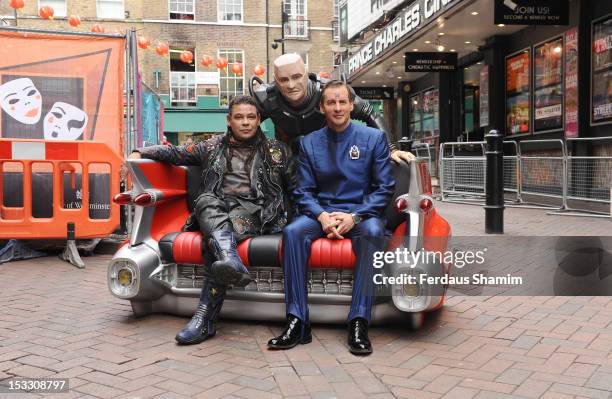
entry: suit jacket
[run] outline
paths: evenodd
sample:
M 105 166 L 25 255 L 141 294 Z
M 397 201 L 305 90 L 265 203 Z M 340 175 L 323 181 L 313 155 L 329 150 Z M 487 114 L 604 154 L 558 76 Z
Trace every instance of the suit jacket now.
M 300 144 L 297 181 L 294 194 L 300 213 L 315 218 L 324 211 L 330 212 L 337 211 L 356 214 L 363 217 L 383 217 L 384 211 L 393 195 L 395 183 L 392 173 L 388 142 L 385 134 L 379 130 L 351 123 L 344 132 L 337 133 L 325 127 L 304 137 Z

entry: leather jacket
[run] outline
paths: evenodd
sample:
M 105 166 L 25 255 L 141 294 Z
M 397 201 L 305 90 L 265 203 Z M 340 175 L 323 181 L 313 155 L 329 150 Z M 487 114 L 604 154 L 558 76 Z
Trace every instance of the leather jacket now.
M 287 222 L 292 213 L 290 206 L 292 193 L 295 186 L 295 170 L 296 166 L 295 157 L 292 157 L 289 148 L 282 142 L 267 138 L 259 128 L 257 134 L 256 152 L 250 170 L 252 187 L 258 199 L 262 199 L 261 234 L 271 234 L 280 232 Z M 230 133 L 229 128 L 227 134 L 216 136 L 208 140 L 187 146 L 172 146 L 162 145 L 140 148 L 136 151 L 141 153 L 142 158 L 152 159 L 176 165 L 200 165 L 202 169 L 201 183 L 196 200 L 203 194 L 212 194 L 219 198 L 224 198 L 222 182 L 227 168 L 227 158 Z

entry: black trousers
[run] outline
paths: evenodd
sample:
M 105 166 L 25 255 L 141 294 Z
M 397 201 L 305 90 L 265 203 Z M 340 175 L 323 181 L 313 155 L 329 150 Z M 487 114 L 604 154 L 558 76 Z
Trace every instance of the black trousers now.
M 194 215 L 199 223 L 200 229 L 205 236 L 210 236 L 211 232 L 222 230 L 233 230 L 237 243 L 246 239 L 260 234 L 261 228 L 260 211 L 262 207 L 253 202 L 240 198 L 231 197 L 219 198 L 211 194 L 201 194 L 196 201 Z

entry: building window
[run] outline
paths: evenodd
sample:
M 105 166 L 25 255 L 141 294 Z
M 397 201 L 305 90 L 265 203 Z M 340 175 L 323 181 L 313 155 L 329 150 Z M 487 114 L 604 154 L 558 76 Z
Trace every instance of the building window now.
M 242 0 L 218 0 L 218 21 L 227 21 L 242 22 L 243 9 L 242 11 L 243 4 Z
M 592 83 L 591 116 L 591 124 L 594 125 L 612 122 L 612 18 L 608 17 L 593 24 L 592 29 L 592 38 L 593 42 L 592 47 L 591 78 Z
M 410 134 L 412 138 L 423 142 L 433 143 L 433 138 L 439 136 L 439 91 L 436 89 L 429 89 L 409 97 L 409 109 L 410 113 L 409 124 Z
M 517 54 L 506 58 L 506 135 L 526 134 L 530 132 L 530 64 L 530 54 L 528 50 L 524 50 Z
M 307 5 L 306 0 L 285 0 L 283 4 L 283 10 L 285 14 L 287 14 L 288 19 L 284 23 L 284 34 L 286 37 L 301 38 L 308 38 L 309 33 L 307 17 Z
M 124 1 L 122 0 L 97 0 L 97 18 L 118 19 L 125 19 Z
M 170 48 L 170 97 L 172 106 L 194 106 L 196 102 L 196 73 L 194 60 L 189 65 L 180 60 L 181 51 L 188 50 L 194 53 L 194 59 L 196 59 L 193 48 L 182 49 Z
M 170 0 L 169 5 L 170 19 L 181 20 L 194 20 L 194 0 Z
M 333 52 L 333 67 L 335 68 L 340 66 L 344 60 L 345 52 Z
M 339 41 L 340 37 L 339 15 L 339 0 L 333 0 L 332 8 L 333 8 L 332 30 L 332 39 L 335 41 Z
M 43 6 L 50 6 L 53 8 L 54 12 L 54 17 L 66 17 L 67 15 L 67 11 L 66 0 L 39 0 L 38 4 L 39 8 Z
M 560 38 L 538 45 L 534 47 L 534 88 L 533 92 L 534 114 L 533 128 L 534 132 L 548 131 L 563 128 L 563 38 Z
M 242 63 L 244 72 L 247 70 L 244 64 L 244 50 L 228 49 L 226 50 L 219 50 L 218 56 L 228 60 L 228 64 L 226 68 L 220 71 L 219 92 L 219 101 L 220 107 L 228 107 L 229 103 L 234 96 L 244 94 L 244 75 L 237 75 L 231 72 L 232 65 L 236 63 Z

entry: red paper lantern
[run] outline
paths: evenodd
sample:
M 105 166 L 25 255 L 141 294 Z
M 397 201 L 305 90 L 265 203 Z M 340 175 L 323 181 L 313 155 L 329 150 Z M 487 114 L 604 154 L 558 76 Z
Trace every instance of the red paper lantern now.
M 40 7 L 39 12 L 39 16 L 44 19 L 53 19 L 54 11 L 52 7 L 47 5 L 45 6 Z
M 212 64 L 212 57 L 208 55 L 203 55 L 200 60 L 201 65 L 202 65 L 207 68 Z
M 224 58 L 220 57 L 218 59 L 217 57 L 216 65 L 218 69 L 222 69 L 226 68 L 228 64 L 228 60 Z
M 331 77 L 330 73 L 326 72 L 320 72 L 319 75 L 320 78 L 329 79 Z
M 156 47 L 156 53 L 161 56 L 167 56 L 169 52 L 169 47 L 167 43 L 163 42 L 159 42 Z
M 80 25 L 81 23 L 80 17 L 76 15 L 70 15 L 69 19 L 68 20 L 69 24 L 73 27 L 76 27 Z
M 253 68 L 253 72 L 256 76 L 261 77 L 263 77 L 265 73 L 265 68 L 263 65 L 259 64 L 258 64 Z
M 139 48 L 144 49 L 148 49 L 151 43 L 151 39 L 145 36 L 139 36 L 137 40 L 138 46 Z
M 97 24 L 92 25 L 91 29 L 91 32 L 98 33 L 105 33 L 105 27 L 101 24 L 95 23 Z
M 188 64 L 190 64 L 193 60 L 193 53 L 190 51 L 186 50 L 181 52 L 179 57 L 182 62 Z
M 20 9 L 24 7 L 25 5 L 23 0 L 10 0 L 9 4 L 11 8 L 16 9 Z
M 231 67 L 231 72 L 237 75 L 242 75 L 243 71 L 243 65 L 240 63 L 234 63 Z

